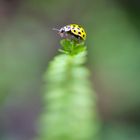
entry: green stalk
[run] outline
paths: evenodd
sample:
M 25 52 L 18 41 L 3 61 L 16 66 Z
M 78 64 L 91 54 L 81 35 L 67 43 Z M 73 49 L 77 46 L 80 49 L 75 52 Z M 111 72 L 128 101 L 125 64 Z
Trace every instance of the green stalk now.
M 64 54 L 57 55 L 54 59 L 50 64 L 48 69 L 45 75 L 45 81 L 46 83 L 44 95 L 44 110 L 41 117 L 40 133 L 39 140 L 93 140 L 97 140 L 96 135 L 98 131 L 98 124 L 96 114 L 97 116 L 96 109 L 95 92 L 92 91 L 91 86 L 89 80 L 89 75 L 90 77 L 89 71 L 84 65 L 86 61 L 87 52 L 84 43 L 76 44 L 78 43 L 68 40 L 61 40 L 62 49 L 59 50 Z

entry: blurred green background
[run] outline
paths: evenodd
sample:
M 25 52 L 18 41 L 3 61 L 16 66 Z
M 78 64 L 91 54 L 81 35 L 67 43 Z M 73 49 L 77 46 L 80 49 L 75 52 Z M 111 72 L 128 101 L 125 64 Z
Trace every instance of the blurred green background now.
M 58 52 L 60 37 L 51 28 L 58 28 L 71 23 L 76 23 L 82 25 L 85 29 L 87 33 L 87 38 L 86 43 L 88 47 L 88 66 L 92 74 L 91 82 L 97 94 L 97 107 L 102 124 L 100 135 L 102 140 L 140 140 L 140 54 L 140 1 L 136 0 L 64 0 L 0 0 L 0 140 L 33 140 L 37 133 L 37 122 L 41 113 L 42 103 L 42 95 L 43 75 L 47 68 L 49 62 Z

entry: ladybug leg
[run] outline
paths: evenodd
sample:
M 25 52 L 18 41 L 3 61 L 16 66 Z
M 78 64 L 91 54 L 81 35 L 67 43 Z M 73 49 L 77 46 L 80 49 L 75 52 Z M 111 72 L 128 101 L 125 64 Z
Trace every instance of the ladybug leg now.
M 72 36 L 68 33 L 66 33 L 66 38 L 68 39 L 72 39 Z
M 68 34 L 66 32 L 65 35 L 66 39 L 68 36 Z
M 59 33 L 59 35 L 63 38 L 64 37 L 64 33 Z
M 79 36 L 77 39 L 78 43 L 80 43 L 81 39 Z
M 73 40 L 75 39 L 75 36 L 74 35 L 70 35 L 70 39 Z

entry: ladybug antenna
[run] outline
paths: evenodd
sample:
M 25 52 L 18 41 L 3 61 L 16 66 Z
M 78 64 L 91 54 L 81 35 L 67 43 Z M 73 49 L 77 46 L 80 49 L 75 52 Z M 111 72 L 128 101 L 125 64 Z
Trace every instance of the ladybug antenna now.
M 60 31 L 60 30 L 56 28 L 52 28 L 52 30 Z

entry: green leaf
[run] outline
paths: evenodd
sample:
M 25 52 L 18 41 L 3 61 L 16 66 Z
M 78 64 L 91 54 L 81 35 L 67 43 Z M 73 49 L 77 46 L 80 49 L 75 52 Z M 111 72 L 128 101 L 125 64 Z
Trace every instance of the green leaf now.
M 67 39 L 64 39 L 60 41 L 60 43 L 62 46 L 62 47 L 59 51 L 63 53 L 71 55 L 75 55 L 86 50 L 86 45 L 85 47 L 84 42 L 77 43 L 79 42 L 76 41 Z

